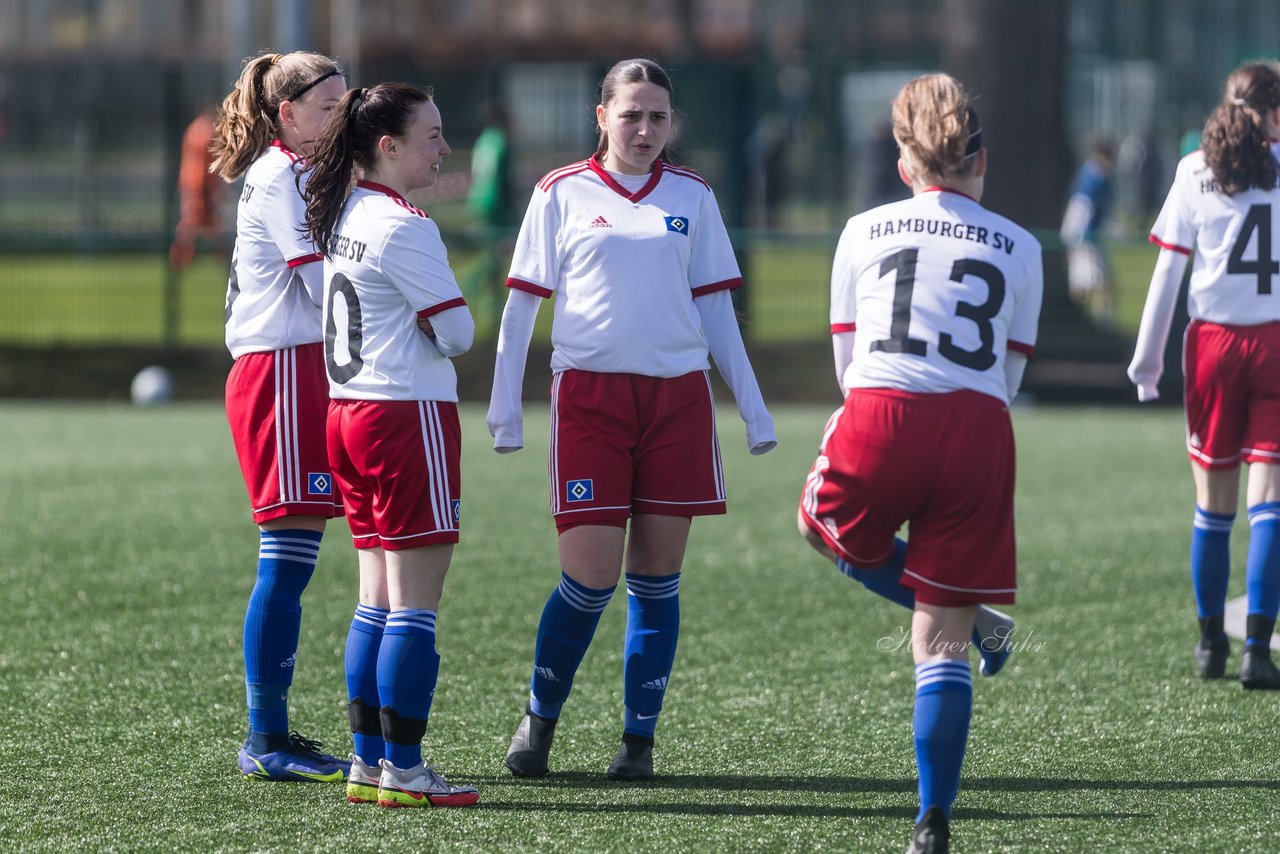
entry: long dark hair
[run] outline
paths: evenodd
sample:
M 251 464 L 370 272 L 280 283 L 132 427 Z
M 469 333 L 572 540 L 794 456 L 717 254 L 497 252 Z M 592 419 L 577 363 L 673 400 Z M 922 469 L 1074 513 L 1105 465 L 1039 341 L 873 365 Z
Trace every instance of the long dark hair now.
M 383 136 L 401 137 L 407 132 L 414 112 L 419 105 L 433 99 L 433 89 L 398 83 L 381 83 L 371 88 L 350 89 L 339 101 L 317 138 L 314 150 L 306 162 L 304 196 L 306 203 L 304 227 L 314 244 L 323 252 L 327 251 L 353 183 L 355 169 L 370 170 L 375 164 L 378 140 Z
M 674 96 L 671 80 L 665 69 L 655 61 L 644 58 L 634 58 L 618 62 L 607 72 L 600 84 L 600 105 L 606 108 L 622 86 L 639 82 L 649 82 L 659 86 L 667 91 L 672 100 L 671 132 L 667 143 L 657 157 L 674 165 L 676 153 L 674 143 L 676 129 L 675 125 Z M 596 159 L 602 162 L 608 150 L 608 135 L 603 129 L 599 129 Z
M 1202 153 L 1220 190 L 1227 195 L 1234 195 L 1253 187 L 1268 190 L 1276 187 L 1278 178 L 1277 162 L 1270 149 L 1265 123 L 1265 115 L 1280 104 L 1280 65 L 1272 61 L 1260 61 L 1243 64 L 1227 78 L 1222 100 L 1206 122 L 1202 137 Z

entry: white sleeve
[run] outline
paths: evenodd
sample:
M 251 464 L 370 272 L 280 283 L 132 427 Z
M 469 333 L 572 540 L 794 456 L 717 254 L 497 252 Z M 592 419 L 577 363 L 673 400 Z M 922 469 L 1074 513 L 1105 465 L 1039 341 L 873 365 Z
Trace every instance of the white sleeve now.
M 1188 256 L 1176 250 L 1162 249 L 1157 259 L 1140 323 L 1134 357 L 1126 372 L 1136 386 L 1140 402 L 1158 399 L 1158 385 L 1163 369 L 1164 353 Z
M 1012 403 L 1020 388 L 1028 358 L 1026 354 L 1011 350 L 1005 355 L 1004 370 L 1008 401 Z
M 751 454 L 758 455 L 773 449 L 777 443 L 773 420 L 765 406 L 759 386 L 745 350 L 730 294 L 727 290 L 720 290 L 695 298 L 694 304 L 700 316 L 704 335 L 712 358 L 719 372 L 733 393 L 741 416 L 746 425 L 748 447 Z
M 486 421 L 489 432 L 495 438 L 494 449 L 500 453 L 510 453 L 523 447 L 522 419 L 522 386 L 528 351 L 541 298 L 526 291 L 512 288 L 502 316 L 498 339 L 494 378 Z
M 319 257 L 311 261 L 293 266 L 294 274 L 302 283 L 311 301 L 319 308 L 323 303 L 324 281 L 324 266 Z
M 474 320 L 467 306 L 454 306 L 429 317 L 434 336 L 431 340 L 442 356 L 453 357 L 461 355 L 469 351 L 474 341 Z
M 833 351 L 836 375 L 842 398 L 847 392 L 843 380 L 845 373 L 853 360 L 856 332 L 851 331 L 833 333 Z
M 449 263 L 447 253 L 436 224 L 430 219 L 411 218 L 403 220 L 391 229 L 381 255 L 381 271 L 402 294 L 419 317 L 432 317 L 454 307 L 465 307 L 466 303 Z

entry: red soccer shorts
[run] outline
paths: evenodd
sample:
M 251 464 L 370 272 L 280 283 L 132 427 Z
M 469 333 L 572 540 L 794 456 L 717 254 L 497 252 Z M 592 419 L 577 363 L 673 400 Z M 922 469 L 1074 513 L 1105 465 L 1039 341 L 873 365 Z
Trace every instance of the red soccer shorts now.
M 459 542 L 461 433 L 455 402 L 407 401 L 332 400 L 328 418 L 328 446 L 334 474 L 344 500 L 355 547 L 400 550 Z
M 800 507 L 807 523 L 841 557 L 859 567 L 875 567 L 890 557 L 896 532 L 907 522 L 910 526 L 903 584 L 915 589 L 917 601 L 943 606 L 1013 602 L 1016 589 L 1016 552 L 1013 513 L 1015 454 L 1011 422 L 1003 401 L 972 391 L 920 395 L 890 389 L 854 389 L 829 422 L 818 457 L 806 481 Z
M 633 513 L 681 516 L 719 515 L 726 512 L 724 480 L 714 418 L 714 405 L 708 373 L 700 371 L 672 378 L 568 370 L 554 376 L 552 384 L 552 418 L 549 462 L 552 512 L 560 532 L 581 524 L 624 526 Z
M 325 420 L 329 397 L 321 343 L 280 350 L 246 354 L 236 359 L 226 382 L 226 409 L 234 446 L 250 498 L 254 522 L 258 524 L 281 517 L 305 515 L 332 518 L 343 514 L 342 501 L 334 487 L 325 444 Z
M 1193 461 L 1206 469 L 1232 469 L 1241 461 L 1280 464 L 1280 321 L 1252 326 L 1227 326 L 1196 320 L 1189 323 L 1184 340 L 1184 374 L 1188 453 Z

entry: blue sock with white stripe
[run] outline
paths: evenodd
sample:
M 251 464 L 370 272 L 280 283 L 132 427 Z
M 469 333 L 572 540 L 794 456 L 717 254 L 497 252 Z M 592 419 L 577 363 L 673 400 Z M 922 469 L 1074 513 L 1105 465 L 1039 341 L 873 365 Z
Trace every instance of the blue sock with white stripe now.
M 426 722 L 428 718 L 439 671 L 440 659 L 435 647 L 437 611 L 427 609 L 402 609 L 389 611 L 377 662 L 378 697 L 383 708 L 390 707 L 401 718 Z M 398 768 L 406 769 L 414 767 L 422 761 L 421 742 L 406 745 L 385 740 L 385 758 Z
M 680 573 L 661 577 L 643 576 L 629 573 L 625 575 L 628 594 L 628 614 L 624 658 L 624 732 L 648 738 L 653 737 L 675 656 L 680 626 L 679 589 Z
M 892 555 L 882 564 L 873 568 L 858 568 L 839 557 L 835 565 L 847 576 L 861 583 L 870 591 L 884 598 L 910 609 L 914 609 L 915 601 L 914 589 L 901 585 L 900 580 L 905 568 L 906 542 L 900 538 L 895 538 Z
M 260 546 L 256 582 L 248 602 L 243 629 L 243 638 L 249 723 L 252 733 L 279 735 L 289 733 L 287 695 L 292 682 L 302 614 L 300 598 L 315 569 L 322 536 L 320 532 L 301 530 L 260 531 Z
M 943 659 L 916 665 L 916 687 L 913 725 L 915 747 L 919 776 L 920 806 L 916 821 L 920 821 L 930 806 L 939 806 L 948 818 L 958 791 L 972 708 L 972 681 L 968 659 Z
M 1280 539 L 1277 535 L 1280 524 L 1280 502 L 1264 502 L 1249 507 L 1250 538 L 1246 569 L 1246 586 L 1250 629 L 1246 642 L 1247 646 L 1268 649 L 1274 624 L 1280 605 Z
M 616 588 L 594 589 L 578 583 L 562 572 L 560 583 L 548 598 L 540 619 L 536 640 L 534 668 L 530 689 L 530 709 L 534 714 L 548 718 L 558 718 L 571 689 L 575 674 L 592 639 L 601 616 Z
M 387 609 L 360 603 L 356 608 L 347 637 L 345 652 L 346 681 L 349 701 L 359 699 L 367 705 L 375 708 L 380 705 L 377 666 L 380 649 L 389 612 Z M 384 744 L 380 734 L 353 732 L 354 753 L 367 764 L 376 766 L 379 759 L 384 758 Z
M 1210 513 L 1196 506 L 1190 552 L 1191 573 L 1198 614 L 1202 627 L 1202 641 L 1208 643 L 1222 636 L 1221 619 L 1224 613 L 1229 575 L 1229 541 L 1235 514 Z

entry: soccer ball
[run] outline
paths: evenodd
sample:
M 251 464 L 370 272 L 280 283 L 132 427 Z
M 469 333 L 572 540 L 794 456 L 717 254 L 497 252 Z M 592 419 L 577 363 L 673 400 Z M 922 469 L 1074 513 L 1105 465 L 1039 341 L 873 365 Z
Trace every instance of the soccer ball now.
M 150 406 L 166 404 L 173 399 L 174 389 L 172 377 L 169 371 L 164 367 L 153 365 L 144 368 L 136 374 L 131 383 L 131 399 L 135 405 L 144 406 Z

